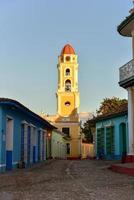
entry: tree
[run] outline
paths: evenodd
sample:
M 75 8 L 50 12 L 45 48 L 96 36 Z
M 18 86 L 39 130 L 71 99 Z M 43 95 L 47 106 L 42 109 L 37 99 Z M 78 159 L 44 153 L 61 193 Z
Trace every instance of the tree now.
M 104 115 L 105 115 L 118 112 L 122 110 L 124 106 L 124 108 L 126 108 L 127 102 L 127 100 L 125 99 L 121 99 L 117 97 L 113 97 L 111 98 L 104 98 L 100 105 L 99 109 L 97 110 L 96 111 L 97 116 Z
M 93 143 L 93 132 L 95 128 L 95 124 L 94 120 L 87 120 L 84 124 L 82 128 L 80 129 L 82 129 L 82 133 L 83 133 L 85 138 L 85 142 L 89 143 Z
M 82 129 L 82 133 L 83 133 L 85 137 L 85 141 L 91 143 L 93 142 L 93 134 L 95 131 L 95 120 L 97 116 L 98 117 L 102 115 L 106 115 L 114 113 L 117 113 L 121 111 L 126 110 L 127 106 L 127 100 L 125 99 L 121 99 L 117 97 L 113 97 L 111 98 L 104 98 L 101 103 L 99 108 L 96 112 L 96 117 L 93 115 L 93 118 L 89 120 L 86 121 L 81 129 Z

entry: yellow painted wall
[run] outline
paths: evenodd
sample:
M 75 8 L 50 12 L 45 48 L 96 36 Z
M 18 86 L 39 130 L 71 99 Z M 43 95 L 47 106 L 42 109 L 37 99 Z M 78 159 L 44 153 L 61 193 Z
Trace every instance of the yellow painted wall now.
M 94 144 L 82 143 L 81 146 L 81 153 L 82 159 L 88 158 L 92 158 L 95 157 L 94 146 Z
M 74 109 L 75 105 L 75 97 L 73 93 L 70 93 L 66 94 L 65 92 L 61 94 L 59 98 L 60 98 L 60 104 L 62 116 L 67 116 L 71 115 Z M 66 106 L 65 103 L 65 102 L 69 101 L 71 103 L 70 106 Z
M 62 131 L 62 128 L 65 127 L 69 127 L 70 129 L 70 140 L 65 143 L 70 143 L 70 155 L 67 155 L 67 157 L 80 157 L 81 153 L 81 149 L 80 145 L 81 145 L 80 128 L 79 123 L 75 123 L 77 124 L 73 123 L 72 124 L 66 123 L 55 123 L 55 126 L 58 127 L 59 130 Z

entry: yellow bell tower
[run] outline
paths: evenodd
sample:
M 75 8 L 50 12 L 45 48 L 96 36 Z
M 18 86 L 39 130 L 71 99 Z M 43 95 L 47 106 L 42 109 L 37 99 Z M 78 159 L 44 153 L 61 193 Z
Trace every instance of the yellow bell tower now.
M 79 101 L 78 82 L 78 68 L 77 55 L 76 55 L 74 50 L 70 45 L 66 45 L 63 49 L 60 56 L 59 55 L 58 63 L 57 68 L 58 66 L 58 85 L 57 98 L 58 114 L 63 117 L 67 117 L 71 115 L 71 116 L 75 117 L 77 114 L 77 113 L 79 106 Z
M 81 155 L 80 148 L 81 150 L 80 130 L 78 113 L 79 105 L 79 100 L 78 79 L 78 60 L 77 62 L 78 57 L 75 52 L 72 46 L 68 44 L 66 45 L 65 45 L 61 52 L 60 56 L 58 58 L 58 66 L 57 64 L 58 72 L 58 89 L 56 94 L 57 98 L 57 111 L 58 117 L 55 122 L 56 122 L 58 128 L 63 132 L 70 138 L 67 144 L 67 153 L 69 158 L 77 158 Z

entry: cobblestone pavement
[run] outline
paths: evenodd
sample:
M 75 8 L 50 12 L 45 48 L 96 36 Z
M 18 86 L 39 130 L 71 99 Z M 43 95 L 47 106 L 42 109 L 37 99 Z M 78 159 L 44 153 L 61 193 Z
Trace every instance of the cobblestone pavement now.
M 79 161 L 57 160 L 55 161 L 51 161 L 46 164 L 40 164 L 30 169 L 23 169 L 8 173 L 2 174 L 0 176 L 0 200 L 134 200 L 134 177 L 129 176 L 115 173 L 107 169 L 107 168 L 111 162 L 101 161 L 93 161 L 85 160 Z

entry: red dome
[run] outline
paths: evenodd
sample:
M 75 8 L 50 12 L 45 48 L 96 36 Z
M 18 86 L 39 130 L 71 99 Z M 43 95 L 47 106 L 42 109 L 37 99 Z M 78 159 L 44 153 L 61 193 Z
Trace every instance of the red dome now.
M 65 45 L 61 52 L 61 55 L 66 54 L 75 54 L 75 52 L 72 46 L 68 44 L 66 45 Z

